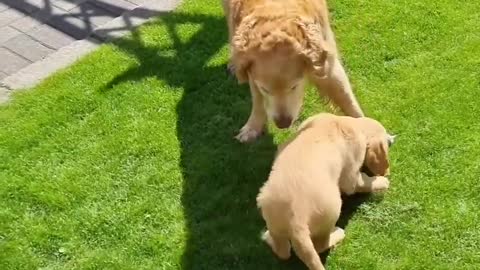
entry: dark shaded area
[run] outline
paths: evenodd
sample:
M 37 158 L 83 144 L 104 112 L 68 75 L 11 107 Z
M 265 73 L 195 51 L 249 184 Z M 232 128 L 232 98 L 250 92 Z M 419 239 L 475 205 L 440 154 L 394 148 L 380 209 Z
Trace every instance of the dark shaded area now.
M 355 214 L 361 205 L 371 200 L 372 199 L 372 195 L 371 194 L 363 193 L 358 193 L 360 194 L 356 194 L 348 196 L 342 196 L 343 203 L 341 213 L 341 215 L 336 225 L 341 228 L 345 229 L 348 225 L 350 220 Z
M 139 81 L 149 77 L 157 77 L 173 88 L 180 87 L 184 90 L 183 95 L 177 106 L 177 134 L 181 148 L 181 163 L 184 182 L 182 199 L 188 232 L 188 238 L 182 261 L 182 269 L 290 269 L 287 264 L 278 261 L 260 239 L 260 234 L 264 224 L 257 209 L 255 199 L 260 187 L 267 178 L 276 148 L 270 135 L 266 135 L 253 144 L 242 145 L 233 138 L 249 116 L 250 108 L 250 95 L 247 87 L 239 85 L 225 73 L 225 65 L 207 66 L 207 62 L 225 45 L 227 38 L 226 24 L 223 17 L 184 14 L 177 12 L 161 18 L 163 23 L 167 28 L 174 45 L 168 48 L 144 45 L 135 34 L 133 39 L 120 40 L 115 44 L 121 49 L 130 54 L 138 60 L 139 64 L 116 77 L 104 87 L 103 92 L 107 96 L 116 84 Z M 183 24 L 200 24 L 200 29 L 186 42 L 182 42 L 176 33 L 177 26 Z

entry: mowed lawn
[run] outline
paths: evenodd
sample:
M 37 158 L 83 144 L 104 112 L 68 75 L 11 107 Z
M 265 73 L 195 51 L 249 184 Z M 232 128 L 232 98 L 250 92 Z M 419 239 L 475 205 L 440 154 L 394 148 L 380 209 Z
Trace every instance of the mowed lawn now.
M 280 263 L 258 238 L 264 225 L 256 208 L 255 199 L 259 188 L 267 177 L 276 146 L 291 134 L 271 128 L 269 133 L 252 145 L 240 145 L 233 138 L 249 115 L 250 99 L 247 85 L 240 86 L 224 73 L 228 54 L 226 27 L 219 0 L 189 0 L 177 10 L 143 27 L 133 36 L 115 44 L 106 45 L 69 68 L 56 74 L 32 90 L 17 94 L 9 105 L 0 107 L 0 269 L 168 269 L 207 270 L 306 269 L 296 258 Z M 367 114 L 380 120 L 392 133 L 400 134 L 391 154 L 392 165 L 391 188 L 383 197 L 376 196 L 359 205 L 351 206 L 342 221 L 347 233 L 345 241 L 327 257 L 327 267 L 333 269 L 480 269 L 480 1 L 434 1 L 330 0 L 333 23 L 344 61 L 358 97 Z M 310 88 L 302 118 L 325 110 L 321 101 Z

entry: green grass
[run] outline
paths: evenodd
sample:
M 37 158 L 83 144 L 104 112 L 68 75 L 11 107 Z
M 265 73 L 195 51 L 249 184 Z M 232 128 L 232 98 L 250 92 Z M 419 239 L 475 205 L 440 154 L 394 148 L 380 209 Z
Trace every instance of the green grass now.
M 53 76 L 32 90 L 16 94 L 10 105 L 0 107 L 0 269 L 249 269 L 306 269 L 297 259 L 280 263 L 258 239 L 264 225 L 255 206 L 255 195 L 267 176 L 276 145 L 290 135 L 274 129 L 253 145 L 241 145 L 232 138 L 248 116 L 250 105 L 249 90 L 226 77 L 224 69 L 228 54 L 226 28 L 219 0 L 190 0 L 177 11 L 141 28 L 135 35 L 115 44 L 106 45 L 69 68 Z M 344 243 L 327 257 L 328 269 L 478 269 L 480 262 L 480 125 L 478 121 L 480 113 L 480 1 L 427 1 L 330 0 L 333 22 L 344 61 L 363 107 L 369 115 L 382 121 L 391 132 L 400 134 L 392 153 L 392 189 L 382 198 L 367 201 L 345 218 L 347 237 Z M 319 100 L 310 88 L 303 117 L 323 110 Z

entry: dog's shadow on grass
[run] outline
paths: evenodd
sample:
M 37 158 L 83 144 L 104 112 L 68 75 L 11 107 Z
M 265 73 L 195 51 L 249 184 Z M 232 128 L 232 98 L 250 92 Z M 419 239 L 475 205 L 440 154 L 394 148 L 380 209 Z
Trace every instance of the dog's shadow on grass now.
M 180 144 L 183 185 L 182 201 L 186 223 L 187 242 L 183 252 L 181 265 L 182 269 L 194 270 L 207 269 L 306 269 L 298 259 L 292 259 L 285 263 L 276 259 L 266 245 L 260 241 L 260 233 L 264 225 L 256 206 L 256 196 L 260 187 L 267 178 L 276 149 L 271 136 L 266 135 L 257 142 L 249 145 L 242 145 L 232 138 L 247 118 L 250 110 L 250 96 L 247 86 L 238 86 L 235 80 L 226 76 L 225 64 L 215 65 L 206 64 L 226 45 L 227 37 L 225 18 L 206 15 L 194 15 L 177 12 L 164 16 L 158 24 L 166 26 L 173 44 L 169 49 L 158 45 L 145 45 L 138 33 L 131 38 L 115 42 L 116 46 L 136 58 L 139 64 L 110 81 L 103 90 L 107 92 L 115 85 L 128 81 L 140 81 L 150 77 L 156 77 L 167 83 L 171 89 L 183 88 L 183 95 L 177 106 L 177 134 Z M 187 42 L 177 35 L 177 25 L 197 24 L 201 27 Z
M 256 206 L 256 196 L 260 187 L 267 178 L 276 149 L 271 136 L 267 134 L 255 143 L 244 145 L 233 139 L 250 114 L 250 95 L 247 86 L 239 86 L 236 80 L 227 76 L 225 63 L 209 65 L 209 61 L 226 46 L 227 36 L 225 18 L 206 15 L 195 15 L 176 12 L 162 17 L 160 22 L 154 22 L 152 27 L 167 27 L 171 45 L 159 44 L 145 44 L 139 31 L 132 37 L 114 43 L 118 48 L 136 58 L 138 65 L 122 73 L 107 84 L 102 91 L 106 94 L 118 84 L 140 81 L 155 77 L 167 84 L 169 89 L 180 89 L 184 92 L 176 107 L 177 115 L 176 131 L 180 147 L 180 163 L 183 180 L 182 203 L 184 210 L 187 241 L 182 254 L 181 268 L 190 270 L 210 269 L 281 269 L 281 263 L 274 258 L 260 240 L 260 234 L 263 223 Z M 184 36 L 178 36 L 178 30 L 183 25 L 197 25 L 196 31 L 186 42 Z

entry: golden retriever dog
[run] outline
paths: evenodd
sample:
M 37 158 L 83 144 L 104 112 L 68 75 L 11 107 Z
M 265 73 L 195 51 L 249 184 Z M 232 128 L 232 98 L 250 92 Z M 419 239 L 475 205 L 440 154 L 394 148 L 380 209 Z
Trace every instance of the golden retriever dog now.
M 250 117 L 236 137 L 239 141 L 244 142 L 252 141 L 262 134 L 268 118 L 272 119 L 278 128 L 288 128 L 297 118 L 301 110 L 304 94 L 304 87 L 307 78 L 314 83 L 322 95 L 326 97 L 341 109 L 347 116 L 360 117 L 364 115 L 352 91 L 349 80 L 338 56 L 335 38 L 330 25 L 327 5 L 325 0 L 223 0 L 224 11 L 227 19 L 231 54 L 229 64 L 229 69 L 236 74 L 239 83 L 249 82 L 252 101 L 252 107 Z
M 340 193 L 349 194 L 360 192 L 377 192 L 386 190 L 389 186 L 389 180 L 385 177 L 389 172 L 388 149 L 393 142 L 393 136 L 388 135 L 384 127 L 378 122 L 369 118 L 354 118 L 323 113 L 312 117 L 302 123 L 296 136 L 291 140 L 280 146 L 268 180 L 260 190 L 257 201 L 268 230 L 263 235 L 263 239 L 280 259 L 289 259 L 291 245 L 299 258 L 312 270 L 324 269 L 318 254 L 338 244 L 344 237 L 344 230 L 334 227 L 340 215 L 342 202 Z M 376 176 L 371 177 L 359 171 L 364 165 Z

